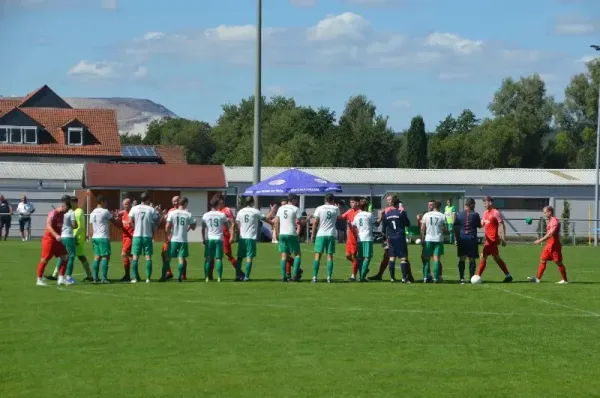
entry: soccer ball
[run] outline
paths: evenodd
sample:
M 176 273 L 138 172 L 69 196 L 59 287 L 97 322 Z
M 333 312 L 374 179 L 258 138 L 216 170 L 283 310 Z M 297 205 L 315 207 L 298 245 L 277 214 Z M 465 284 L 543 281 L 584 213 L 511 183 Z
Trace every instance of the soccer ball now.
M 411 242 L 410 238 L 406 238 L 406 243 L 410 243 Z
M 481 284 L 483 283 L 482 278 L 478 275 L 474 275 L 471 279 L 471 283 L 474 284 Z
M 416 239 L 415 242 L 415 244 L 419 245 L 420 243 L 421 245 L 421 239 Z

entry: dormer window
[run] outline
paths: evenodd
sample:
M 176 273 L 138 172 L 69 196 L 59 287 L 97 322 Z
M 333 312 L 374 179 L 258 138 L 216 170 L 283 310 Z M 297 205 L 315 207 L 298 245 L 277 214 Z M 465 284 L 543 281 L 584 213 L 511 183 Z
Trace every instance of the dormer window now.
M 67 144 L 70 145 L 83 145 L 83 128 L 79 127 L 69 127 L 67 131 Z
M 20 126 L 0 126 L 0 144 L 38 144 L 38 131 L 37 127 L 33 126 L 22 127 Z

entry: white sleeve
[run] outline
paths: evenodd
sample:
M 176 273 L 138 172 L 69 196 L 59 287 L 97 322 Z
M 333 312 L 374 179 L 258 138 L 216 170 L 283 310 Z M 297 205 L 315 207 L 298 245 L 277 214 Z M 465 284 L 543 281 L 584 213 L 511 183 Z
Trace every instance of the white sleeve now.
M 173 216 L 172 218 L 172 216 L 173 212 L 169 212 L 171 213 L 168 213 L 166 220 L 167 223 L 171 223 L 172 221 Z
M 281 207 L 280 207 L 277 212 L 275 217 L 277 218 L 281 218 L 281 214 L 282 212 Z
M 296 215 L 297 219 L 301 219 L 303 216 L 302 217 L 302 212 L 300 208 L 299 207 L 296 213 Z

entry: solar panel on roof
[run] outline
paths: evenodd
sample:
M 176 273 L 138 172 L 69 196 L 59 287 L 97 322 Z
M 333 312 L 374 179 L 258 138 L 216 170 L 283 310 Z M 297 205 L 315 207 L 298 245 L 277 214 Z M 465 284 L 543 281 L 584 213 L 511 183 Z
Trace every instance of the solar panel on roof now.
M 122 155 L 128 157 L 158 157 L 156 150 L 152 147 L 144 146 L 122 146 Z

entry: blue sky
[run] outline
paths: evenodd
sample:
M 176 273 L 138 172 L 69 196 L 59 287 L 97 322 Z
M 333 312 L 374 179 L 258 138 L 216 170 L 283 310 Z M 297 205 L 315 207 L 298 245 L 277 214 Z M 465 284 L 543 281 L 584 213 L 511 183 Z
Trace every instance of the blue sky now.
M 293 96 L 299 104 L 330 107 L 339 114 L 350 95 L 366 94 L 397 130 L 407 128 L 412 116 L 422 114 L 430 130 L 446 115 L 469 107 L 479 116 L 487 116 L 487 105 L 504 77 L 539 73 L 546 80 L 549 93 L 559 98 L 572 75 L 585 70 L 584 61 L 595 55 L 588 45 L 600 42 L 600 8 L 596 0 L 263 0 L 263 94 Z M 216 122 L 223 103 L 234 103 L 254 93 L 254 26 L 256 19 L 256 1 L 249 0 L 3 0 L 0 6 L 0 45 L 6 58 L 0 67 L 0 94 L 21 96 L 46 83 L 63 97 L 133 97 L 146 98 L 162 104 L 180 116 Z

